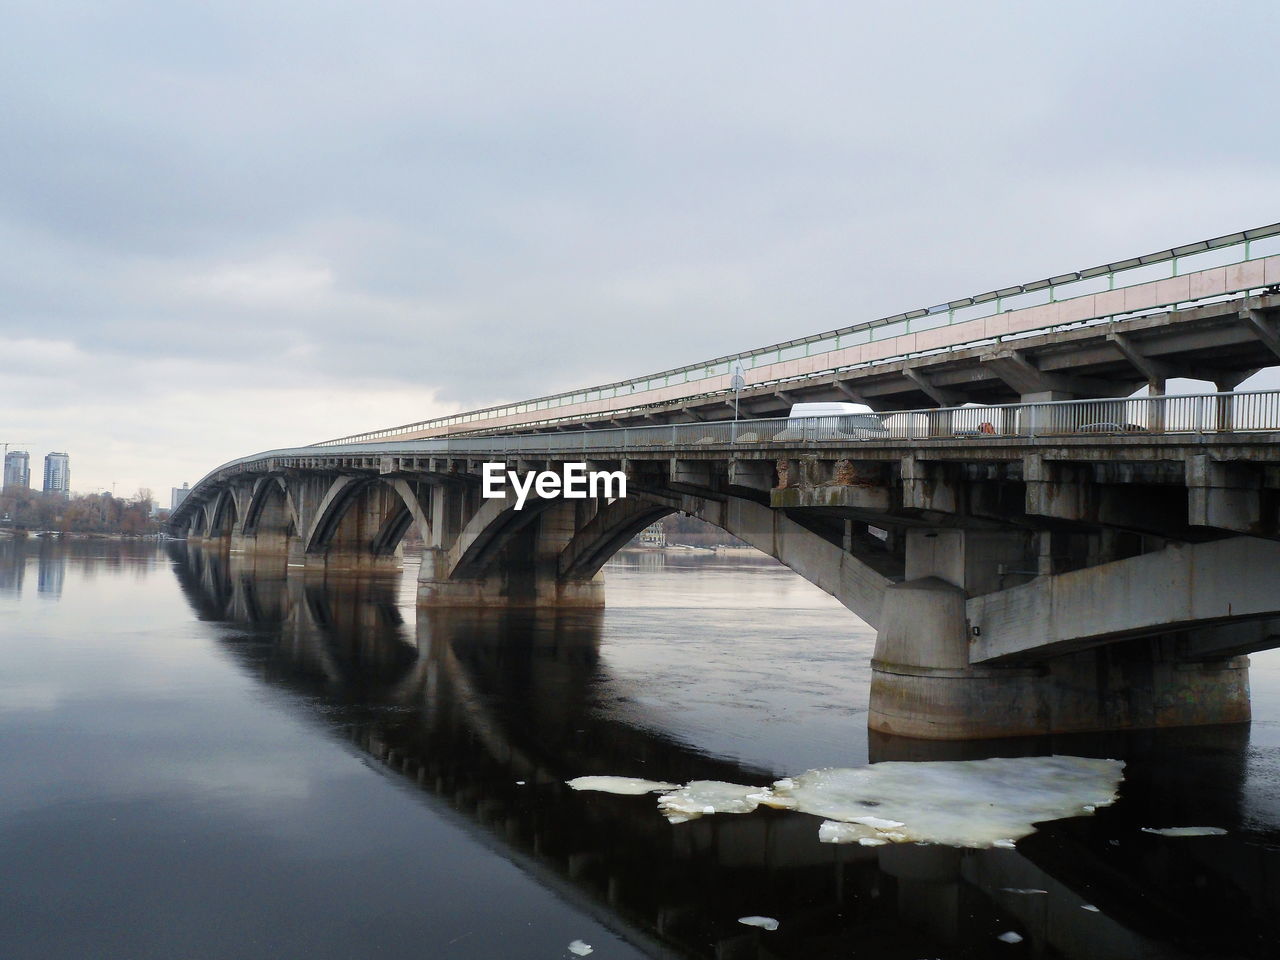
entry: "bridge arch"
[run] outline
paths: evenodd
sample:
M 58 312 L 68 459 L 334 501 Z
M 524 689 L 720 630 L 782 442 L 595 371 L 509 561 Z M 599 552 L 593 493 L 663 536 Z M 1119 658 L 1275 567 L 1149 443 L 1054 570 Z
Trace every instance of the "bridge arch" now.
M 590 578 L 600 571 L 603 566 L 638 533 L 651 524 L 678 511 L 671 504 L 649 501 L 636 496 L 613 501 L 601 509 L 569 542 L 559 556 L 559 570 L 561 576 L 573 578 Z
M 305 536 L 304 551 L 308 557 L 325 557 L 326 564 L 379 565 L 397 557 L 402 540 L 410 528 L 416 525 L 424 541 L 430 532 L 429 510 L 431 493 L 427 485 L 399 479 L 341 476 L 334 479 L 321 498 Z
M 559 568 L 566 577 L 592 576 L 641 529 L 664 516 L 680 511 L 716 526 L 778 561 L 835 598 L 873 627 L 879 623 L 883 592 L 899 577 L 895 561 L 886 553 L 868 545 L 855 545 L 852 551 L 820 532 L 750 499 L 729 495 L 702 497 L 666 490 L 645 490 L 605 505 L 591 521 L 581 526 L 559 554 Z
M 246 507 L 243 528 L 244 535 L 254 535 L 260 532 L 276 532 L 295 535 L 301 526 L 296 506 L 284 480 L 278 477 L 263 477 L 255 482 Z
M 240 508 L 233 488 L 229 485 L 222 488 L 208 510 L 208 528 L 204 535 L 211 538 L 230 538 L 240 519 Z

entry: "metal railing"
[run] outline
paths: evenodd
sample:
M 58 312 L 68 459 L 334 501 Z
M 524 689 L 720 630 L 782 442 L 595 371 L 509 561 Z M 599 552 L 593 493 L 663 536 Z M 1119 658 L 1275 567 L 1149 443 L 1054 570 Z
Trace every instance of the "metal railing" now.
M 1279 390 L 1113 399 L 1098 399 L 920 409 L 806 418 L 782 418 L 623 427 L 553 433 L 454 437 L 301 448 L 261 455 L 340 456 L 344 454 L 383 455 L 402 453 L 425 454 L 554 454 L 639 452 L 659 448 L 740 447 L 759 445 L 809 446 L 928 440 L 983 441 L 1001 438 L 1035 440 L 1057 437 L 1182 434 L 1200 437 L 1230 432 L 1280 432 L 1280 394 Z
M 737 363 L 750 369 L 840 350 L 844 348 L 966 322 L 1003 313 L 1185 275 L 1280 254 L 1280 222 L 1142 256 L 983 293 L 931 307 L 917 309 L 735 354 L 621 381 L 438 417 L 321 442 L 315 446 L 329 446 L 358 441 L 383 439 L 409 432 L 448 427 L 483 430 L 487 421 L 515 415 L 536 414 L 529 422 L 554 421 L 556 408 L 606 400 L 619 400 L 644 392 L 729 374 Z M 1114 316 L 1128 316 L 1132 310 Z
M 1276 433 L 1270 442 L 1280 442 L 1280 390 L 969 406 L 850 414 L 839 416 L 704 422 L 500 436 L 469 436 L 276 449 L 233 460 L 216 468 L 198 482 L 173 516 L 182 515 L 184 504 L 197 502 L 196 492 L 208 482 L 231 473 L 258 470 L 264 462 L 275 461 L 277 467 L 334 468 L 334 461 L 362 461 L 344 465 L 378 468 L 383 457 L 480 456 L 515 458 L 535 454 L 561 459 L 606 457 L 657 451 L 746 451 L 836 448 L 852 457 L 863 444 L 938 442 L 959 444 L 1038 443 L 1054 439 L 1125 438 L 1139 442 L 1169 435 L 1200 443 L 1241 434 Z

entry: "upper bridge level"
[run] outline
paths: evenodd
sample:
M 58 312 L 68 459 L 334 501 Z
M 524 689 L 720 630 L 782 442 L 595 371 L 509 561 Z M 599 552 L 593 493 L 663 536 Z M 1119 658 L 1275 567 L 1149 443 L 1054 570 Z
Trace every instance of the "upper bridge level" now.
M 618 425 L 731 419 L 736 398 L 745 417 L 783 416 L 794 401 L 857 400 L 880 410 L 1028 400 L 1126 396 L 1145 384 L 1160 393 L 1167 378 L 1186 377 L 1214 384 L 1218 390 L 1231 390 L 1260 369 L 1280 363 L 1280 337 L 1275 324 L 1280 288 L 1280 223 L 993 291 L 644 376 L 332 439 L 325 444 L 491 432 L 547 431 Z M 745 385 L 736 397 L 731 380 L 739 369 Z

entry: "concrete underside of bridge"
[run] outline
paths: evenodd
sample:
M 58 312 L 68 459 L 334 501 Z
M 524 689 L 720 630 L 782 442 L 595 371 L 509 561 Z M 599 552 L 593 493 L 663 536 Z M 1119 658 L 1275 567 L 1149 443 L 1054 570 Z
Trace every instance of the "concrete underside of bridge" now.
M 259 461 L 216 478 L 182 514 L 188 538 L 243 555 L 244 563 L 265 573 L 332 577 L 399 569 L 404 535 L 414 529 L 423 546 L 417 600 L 424 606 L 601 606 L 605 600 L 602 566 L 638 531 L 663 515 L 680 512 L 706 520 L 770 555 L 832 595 L 877 630 L 869 720 L 872 730 L 909 737 L 955 739 L 1248 721 L 1248 653 L 1280 644 L 1280 461 L 1274 444 L 1229 438 L 1058 439 L 1030 448 L 992 440 L 985 446 L 870 444 L 832 449 L 640 451 L 618 460 L 587 461 L 590 469 L 622 470 L 629 480 L 626 499 L 531 499 L 518 511 L 512 500 L 481 497 L 481 457 L 329 454 Z M 519 472 L 557 468 L 562 461 L 511 459 L 506 466 Z

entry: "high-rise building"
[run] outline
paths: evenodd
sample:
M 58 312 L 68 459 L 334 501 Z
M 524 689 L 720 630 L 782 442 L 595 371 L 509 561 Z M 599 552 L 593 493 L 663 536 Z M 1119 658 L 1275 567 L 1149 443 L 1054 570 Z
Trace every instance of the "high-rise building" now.
M 181 488 L 171 488 L 171 511 L 177 509 L 184 501 L 190 492 L 188 483 L 184 482 Z
M 3 488 L 29 488 L 30 484 L 29 455 L 26 451 L 13 450 L 6 453 L 4 460 Z
M 51 452 L 45 456 L 44 465 L 44 472 L 43 489 L 45 493 L 57 493 L 67 497 L 70 491 L 69 476 L 69 455 L 63 452 Z

